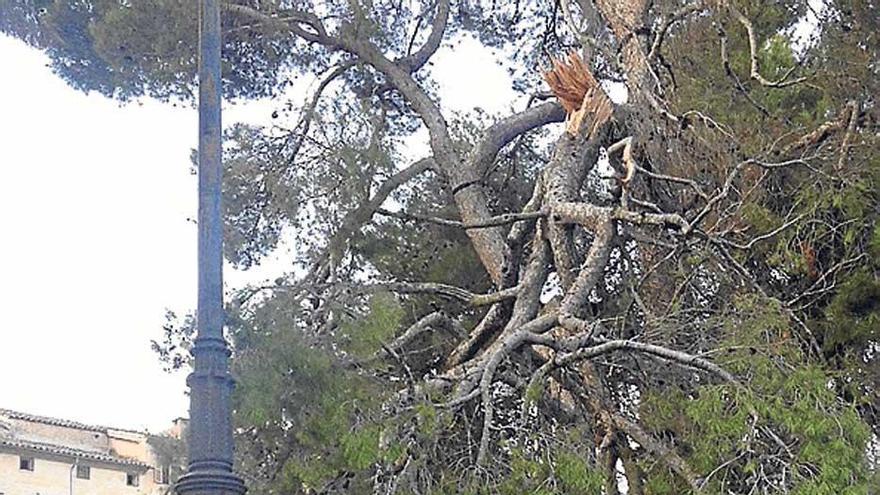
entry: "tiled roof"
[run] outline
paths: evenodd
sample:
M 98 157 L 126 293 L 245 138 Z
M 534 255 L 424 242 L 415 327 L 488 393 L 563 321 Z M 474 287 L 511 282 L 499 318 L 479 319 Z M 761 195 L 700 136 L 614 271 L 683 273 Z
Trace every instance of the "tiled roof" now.
M 24 450 L 86 460 L 145 469 L 150 467 L 146 464 L 139 461 L 115 456 L 103 453 L 84 450 L 44 443 L 11 439 L 6 439 L 0 438 L 0 448 L 5 447 L 20 450 Z
M 11 419 L 41 423 L 49 425 L 105 433 L 109 430 L 121 431 L 125 432 L 145 434 L 145 432 L 135 430 L 86 424 L 70 420 L 41 416 L 4 409 L 0 408 L 0 416 L 5 416 Z

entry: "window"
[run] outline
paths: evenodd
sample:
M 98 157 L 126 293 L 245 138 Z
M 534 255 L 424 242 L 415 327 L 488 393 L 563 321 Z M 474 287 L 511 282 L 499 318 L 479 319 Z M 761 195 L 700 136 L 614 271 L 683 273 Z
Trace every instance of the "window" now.
M 171 468 L 170 465 L 162 465 L 164 466 L 154 467 L 154 481 L 158 484 L 166 484 L 170 483 L 171 476 L 170 472 Z
M 34 458 L 30 457 L 20 457 L 20 461 L 19 465 L 21 470 L 34 471 Z
M 126 485 L 129 486 L 135 487 L 139 486 L 139 478 L 138 474 L 134 474 L 130 473 L 126 475 Z
M 86 466 L 78 465 L 76 471 L 76 476 L 78 479 L 89 480 L 90 478 L 90 467 Z

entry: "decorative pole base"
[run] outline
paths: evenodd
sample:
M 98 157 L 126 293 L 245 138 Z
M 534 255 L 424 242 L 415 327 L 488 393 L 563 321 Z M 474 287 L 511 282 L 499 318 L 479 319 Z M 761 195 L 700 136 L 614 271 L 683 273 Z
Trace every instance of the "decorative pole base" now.
M 242 479 L 229 471 L 221 470 L 207 470 L 203 471 L 192 471 L 181 477 L 178 481 L 175 487 L 177 495 L 186 495 L 190 494 L 197 495 L 242 495 L 247 491 Z

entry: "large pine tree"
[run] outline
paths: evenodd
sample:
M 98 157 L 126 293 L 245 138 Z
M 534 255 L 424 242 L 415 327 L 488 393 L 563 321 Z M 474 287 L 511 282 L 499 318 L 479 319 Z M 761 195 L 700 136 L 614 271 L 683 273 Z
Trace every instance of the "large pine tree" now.
M 278 98 L 278 127 L 237 126 L 228 130 L 225 183 L 227 258 L 245 268 L 259 262 L 286 235 L 297 241 L 291 272 L 271 286 L 247 288 L 230 303 L 241 464 L 255 493 L 468 493 L 615 494 L 747 493 L 866 494 L 877 488 L 878 362 L 880 323 L 880 149 L 877 101 L 880 64 L 880 7 L 870 1 L 726 0 L 524 0 L 501 2 L 470 0 L 237 0 L 224 3 L 224 81 L 230 98 Z M 0 29 L 48 52 L 56 73 L 76 88 L 118 98 L 190 98 L 194 89 L 196 3 L 189 0 L 0 0 Z M 449 115 L 433 83 L 432 58 L 441 46 L 468 35 L 500 53 L 527 108 L 508 115 Z M 172 365 L 186 362 L 173 352 L 188 341 L 190 325 L 169 325 L 158 349 Z M 282 100 L 290 79 L 304 75 L 320 77 L 303 105 Z M 429 153 L 407 164 L 406 144 L 426 130 Z M 611 82 L 625 85 L 625 102 L 607 95 Z M 614 175 L 598 170 L 606 152 Z

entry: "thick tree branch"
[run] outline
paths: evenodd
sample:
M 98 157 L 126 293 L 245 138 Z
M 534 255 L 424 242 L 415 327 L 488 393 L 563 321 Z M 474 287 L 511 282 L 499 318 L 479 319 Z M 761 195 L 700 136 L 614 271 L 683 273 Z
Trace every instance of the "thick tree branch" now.
M 291 134 L 292 143 L 290 144 L 288 164 L 292 164 L 296 158 L 303 143 L 308 135 L 316 108 L 324 91 L 330 83 L 343 74 L 350 68 L 355 65 L 353 61 L 346 61 L 338 66 L 319 83 L 307 105 L 302 110 L 300 119 L 295 128 L 299 131 Z
M 425 172 L 435 168 L 436 164 L 432 157 L 421 159 L 408 167 L 396 173 L 382 183 L 370 199 L 347 214 L 343 220 L 341 225 L 328 242 L 326 252 L 318 258 L 312 270 L 311 277 L 317 276 L 318 281 L 322 281 L 327 277 L 317 273 L 326 271 L 326 261 L 340 256 L 346 248 L 349 238 L 364 225 L 368 222 L 394 190 Z
M 551 211 L 551 216 L 559 221 L 572 222 L 591 228 L 607 220 L 619 220 L 638 225 L 668 226 L 677 228 L 683 235 L 690 232 L 693 224 L 688 222 L 678 214 L 664 213 L 660 214 L 656 213 L 636 212 L 620 207 L 601 207 L 586 203 L 566 202 L 553 205 Z
M 645 431 L 642 427 L 626 418 L 618 413 L 614 413 L 612 417 L 615 426 L 628 435 L 643 448 L 656 458 L 665 464 L 684 480 L 695 494 L 702 493 L 702 487 L 697 477 L 690 467 L 672 448 L 668 447 Z
M 800 138 L 786 146 L 782 150 L 782 155 L 787 155 L 797 149 L 810 147 L 819 143 L 833 133 L 842 129 L 846 126 L 848 117 L 847 112 L 841 112 L 837 119 L 825 122 L 812 131 L 804 135 Z
M 446 122 L 439 108 L 426 92 L 413 78 L 409 71 L 385 57 L 376 47 L 367 40 L 346 38 L 341 41 L 345 50 L 357 56 L 383 74 L 411 105 L 427 127 L 430 139 L 430 144 L 439 167 L 453 186 L 454 197 L 464 223 L 474 223 L 482 221 L 492 216 L 488 207 L 488 198 L 479 182 L 479 177 L 475 169 L 465 164 L 455 147 Z M 504 238 L 501 229 L 497 227 L 469 230 L 468 234 L 478 255 L 493 281 L 497 284 L 501 283 L 504 246 Z
M 518 291 L 517 286 L 488 294 L 477 294 L 462 288 L 446 284 L 425 282 L 406 282 L 396 281 L 394 282 L 379 282 L 358 284 L 348 283 L 322 284 L 311 284 L 310 287 L 317 288 L 343 287 L 355 293 L 370 293 L 380 291 L 387 291 L 402 294 L 431 294 L 456 300 L 474 306 L 486 306 L 502 301 L 515 298 Z M 265 289 L 284 289 L 284 285 L 266 286 Z M 304 284 L 296 284 L 290 287 L 302 288 Z
M 418 336 L 433 328 L 438 327 L 447 329 L 458 337 L 462 337 L 462 328 L 441 311 L 435 311 L 421 318 L 412 325 L 392 342 L 385 346 L 386 348 L 377 352 L 376 357 L 380 358 L 388 356 L 388 349 L 398 351 Z
M 530 131 L 551 123 L 562 122 L 565 118 L 565 113 L 561 105 L 556 102 L 548 102 L 530 108 L 502 119 L 485 130 L 482 137 L 474 149 L 472 154 L 469 158 L 470 164 L 482 175 L 491 166 L 500 150 L 518 136 Z
M 546 217 L 547 213 L 543 211 L 518 213 L 509 213 L 489 218 L 479 222 L 471 223 L 466 223 L 454 220 L 437 217 L 378 209 L 376 213 L 380 215 L 396 218 L 407 221 L 418 221 L 452 227 L 461 228 L 467 230 L 494 227 Z
M 438 49 L 442 41 L 446 28 L 448 20 L 450 8 L 450 0 L 440 0 L 431 26 L 431 33 L 423 46 L 416 52 L 397 60 L 398 64 L 406 68 L 410 72 L 415 72 L 423 66 Z
M 484 366 L 479 383 L 479 389 L 482 397 L 483 413 L 483 428 L 476 463 L 480 466 L 485 465 L 491 433 L 494 407 L 492 401 L 492 384 L 496 369 L 508 355 L 526 343 L 545 343 L 547 339 L 542 338 L 541 334 L 551 329 L 557 322 L 557 317 L 553 315 L 545 315 L 526 324 L 516 332 L 509 335 L 489 354 L 489 358 Z
M 568 353 L 557 355 L 554 361 L 555 366 L 560 367 L 580 360 L 591 359 L 600 355 L 615 351 L 634 352 L 639 352 L 652 355 L 675 362 L 682 365 L 704 371 L 713 374 L 738 387 L 742 387 L 739 381 L 731 374 L 719 366 L 707 360 L 694 355 L 664 347 L 631 340 L 606 340 L 599 338 L 591 339 L 598 344 Z

